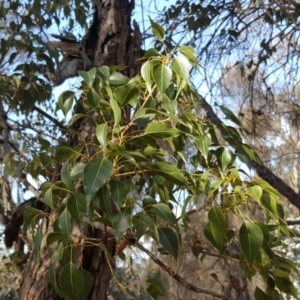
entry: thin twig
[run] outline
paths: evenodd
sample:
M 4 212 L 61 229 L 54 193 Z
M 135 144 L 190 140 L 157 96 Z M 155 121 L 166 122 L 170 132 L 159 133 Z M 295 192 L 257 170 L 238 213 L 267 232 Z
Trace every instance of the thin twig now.
M 187 282 L 186 280 L 176 273 L 170 268 L 165 265 L 162 261 L 158 259 L 147 249 L 137 242 L 135 245 L 136 247 L 144 252 L 158 265 L 171 276 L 188 290 L 191 290 L 197 293 L 207 294 L 219 299 L 229 299 L 227 296 L 215 293 L 211 291 L 199 288 Z

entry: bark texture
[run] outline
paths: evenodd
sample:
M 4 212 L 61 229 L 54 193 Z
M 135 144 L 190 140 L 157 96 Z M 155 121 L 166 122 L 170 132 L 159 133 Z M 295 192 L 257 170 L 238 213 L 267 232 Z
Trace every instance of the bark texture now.
M 134 76 L 139 72 L 140 64 L 137 60 L 140 56 L 141 50 L 141 35 L 138 27 L 134 22 L 134 29 L 131 28 L 131 17 L 134 6 L 134 1 L 122 0 L 98 0 L 95 9 L 94 19 L 86 37 L 81 43 L 75 41 L 70 41 L 70 50 L 68 54 L 68 40 L 58 36 L 54 36 L 62 41 L 53 43 L 52 46 L 58 48 L 66 54 L 67 58 L 62 64 L 59 70 L 54 83 L 57 84 L 62 83 L 66 78 L 74 76 L 78 74 L 78 69 L 86 70 L 92 67 L 99 67 L 103 65 L 124 67 L 124 73 L 129 76 Z M 94 278 L 93 286 L 88 299 L 96 300 L 103 300 L 107 299 L 107 290 L 111 276 L 111 271 L 114 267 L 114 262 L 111 258 L 115 255 L 115 240 L 110 234 L 99 229 L 86 226 L 83 235 L 101 241 L 106 247 L 107 251 L 106 253 L 99 247 L 94 246 L 84 248 L 78 251 L 77 260 L 76 265 L 90 272 Z M 31 252 L 24 272 L 23 281 L 20 288 L 20 299 L 28 300 L 61 299 L 55 292 L 48 279 L 48 269 L 51 262 L 51 257 L 54 249 L 44 246 L 41 250 L 41 261 L 38 265 L 33 253 Z M 84 61 L 77 51 L 84 51 L 93 64 L 88 66 L 84 65 Z M 45 219 L 43 233 L 45 238 L 52 230 L 51 225 Z M 90 136 L 86 136 L 87 131 L 82 130 L 81 134 L 85 140 L 92 140 L 93 131 L 88 131 Z M 70 142 L 74 146 L 79 143 L 78 137 L 73 136 Z M 84 124 L 76 124 L 77 128 L 85 128 Z M 85 117 L 80 122 L 85 122 Z

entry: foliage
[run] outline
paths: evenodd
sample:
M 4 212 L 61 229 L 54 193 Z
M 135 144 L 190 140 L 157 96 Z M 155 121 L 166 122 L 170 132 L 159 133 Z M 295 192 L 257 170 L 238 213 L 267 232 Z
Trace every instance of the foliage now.
M 209 208 L 208 222 L 204 230 L 206 237 L 221 254 L 231 255 L 228 249 L 235 240 L 235 232 L 226 225 L 227 213 L 232 212 L 243 220 L 238 234 L 241 251 L 239 257 L 242 269 L 250 280 L 258 272 L 266 283 L 266 293 L 276 299 L 279 291 L 297 296 L 289 275 L 297 271 L 294 263 L 284 258 L 277 250 L 282 243 L 281 237 L 295 235 L 287 227 L 277 192 L 262 180 L 244 181 L 234 165 L 236 155 L 217 141 L 215 127 L 195 114 L 195 108 L 199 105 L 198 96 L 190 84 L 189 69 L 197 62 L 193 49 L 187 46 L 174 48 L 161 54 L 153 49 L 149 49 L 142 58 L 144 62 L 140 74 L 131 79 L 106 66 L 81 73 L 83 90 L 81 98 L 82 105 L 97 117 L 91 123 L 96 133 L 92 145 L 84 145 L 75 150 L 66 144 L 58 145 L 55 156 L 45 160 L 45 167 L 50 163 L 61 163 L 60 180 L 53 184 L 45 183 L 42 187 L 42 195 L 52 210 L 51 216 L 54 232 L 47 235 L 47 245 L 56 244 L 49 275 L 57 293 L 74 299 L 87 297 L 92 283 L 91 275 L 75 266 L 72 259 L 79 247 L 86 246 L 92 242 L 85 236 L 78 245 L 78 236 L 72 236 L 72 220 L 82 230 L 85 214 L 91 222 L 97 221 L 113 229 L 118 243 L 128 234 L 136 233 L 136 239 L 142 241 L 143 235 L 148 235 L 176 260 L 180 254 L 182 226 L 189 226 L 188 211 L 182 210 L 181 217 L 177 218 L 171 208 L 183 202 L 177 195 L 179 190 L 186 194 L 185 207 L 197 202 L 200 196 L 205 197 Z M 265 213 L 265 222 L 255 221 L 251 215 L 242 212 L 241 205 L 248 205 L 252 198 Z M 148 280 L 149 286 L 148 292 L 155 298 L 166 293 L 162 286 L 154 280 Z M 41 212 L 30 208 L 24 216 L 25 223 L 34 225 Z M 163 37 L 163 31 L 160 26 L 152 21 L 153 32 L 160 41 Z M 129 106 L 131 111 L 130 120 L 126 123 L 121 113 Z M 60 263 L 62 269 L 56 282 L 54 268 L 55 263 Z M 194 150 L 193 157 L 186 156 L 186 146 Z M 40 247 L 40 239 L 33 238 L 36 247 Z M 122 257 L 126 243 L 118 253 Z M 83 115 L 74 115 L 73 119 L 79 120 Z M 182 105 L 182 98 L 189 102 Z M 40 233 L 36 230 L 33 237 Z M 78 160 L 85 161 L 78 165 Z M 100 240 L 98 246 L 103 247 Z

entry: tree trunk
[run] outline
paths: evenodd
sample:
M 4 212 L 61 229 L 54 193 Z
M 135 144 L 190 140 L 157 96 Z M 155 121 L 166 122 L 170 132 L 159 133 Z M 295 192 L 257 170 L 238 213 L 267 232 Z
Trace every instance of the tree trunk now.
M 129 76 L 134 76 L 139 71 L 140 65 L 137 59 L 140 58 L 141 48 L 141 35 L 139 31 L 138 26 L 134 23 L 134 30 L 131 29 L 131 16 L 134 5 L 134 1 L 116 0 L 99 0 L 95 10 L 94 19 L 87 36 L 83 43 L 85 51 L 92 62 L 94 67 L 99 67 L 103 65 L 113 66 L 125 66 L 124 73 Z M 88 299 L 103 300 L 107 299 L 107 289 L 112 275 L 111 272 L 114 264 L 107 260 L 107 254 L 112 258 L 115 254 L 115 241 L 106 233 L 99 229 L 93 228 L 89 226 L 85 226 L 85 236 L 100 239 L 106 247 L 107 253 L 97 246 L 89 247 L 80 250 L 77 260 L 74 264 L 90 272 L 94 278 L 93 286 Z M 23 278 L 20 289 L 20 299 L 29 300 L 34 299 L 38 300 L 47 299 L 61 299 L 56 293 L 49 281 L 48 276 L 48 270 L 51 263 L 51 257 L 54 250 L 53 247 L 45 247 L 45 240 L 40 251 L 40 264 L 38 264 L 35 255 L 30 251 L 27 264 L 24 271 Z M 43 233 L 44 239 L 52 231 L 52 227 L 48 220 L 44 220 L 43 229 Z M 92 66 L 85 66 L 83 60 L 77 56 L 73 61 L 77 66 L 83 66 L 85 71 Z M 77 137 L 72 137 L 70 141 L 71 145 L 78 144 L 79 142 Z M 89 131 L 89 136 L 83 135 L 86 140 L 92 140 L 93 131 Z M 77 123 L 77 128 L 84 127 Z M 60 81 L 66 79 L 60 77 Z M 72 59 L 67 62 L 72 63 Z M 83 118 L 80 122 L 85 122 Z M 73 73 L 68 76 L 74 76 Z M 68 77 L 65 73 L 63 76 Z

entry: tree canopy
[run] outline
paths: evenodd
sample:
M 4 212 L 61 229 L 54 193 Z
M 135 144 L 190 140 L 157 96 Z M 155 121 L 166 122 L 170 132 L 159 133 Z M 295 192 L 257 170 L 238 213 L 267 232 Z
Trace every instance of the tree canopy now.
M 0 214 L 3 230 L 1 249 L 7 247 L 0 270 L 0 280 L 4 282 L 11 278 L 16 285 L 4 285 L 0 290 L 1 296 L 14 296 L 19 292 L 19 299 L 108 299 L 108 285 L 111 279 L 130 297 L 172 298 L 167 277 L 171 278 L 186 290 L 215 299 L 229 299 L 243 297 L 253 299 L 282 299 L 284 293 L 297 299 L 298 263 L 288 253 L 287 246 L 299 237 L 299 233 L 290 226 L 287 217 L 299 216 L 298 211 L 292 215 L 285 202 L 300 209 L 298 183 L 287 176 L 298 167 L 298 139 L 289 144 L 284 137 L 285 129 L 293 137 L 298 134 L 298 19 L 300 4 L 296 1 L 178 1 L 147 17 L 137 17 L 138 22 L 130 19 L 134 9 L 134 1 L 105 0 L 89 1 L 1 1 L 0 6 L 0 81 L 0 156 L 2 160 Z M 190 279 L 182 271 L 183 257 L 196 264 L 217 258 L 209 275 L 217 287 Z M 143 279 L 139 274 L 128 277 L 118 271 L 121 262 L 130 259 L 131 269 L 139 270 L 141 257 L 136 257 L 131 251 L 149 259 L 155 266 L 145 270 Z M 68 90 L 61 91 L 57 100 L 53 95 L 55 87 L 73 77 L 77 78 Z M 137 293 L 127 290 L 124 282 L 134 282 L 136 275 L 142 284 Z M 150 0 L 149 12 L 156 9 L 155 3 Z M 279 169 L 281 159 L 292 154 Z M 141 1 L 141 11 L 147 10 Z M 123 275 L 123 284 L 117 279 Z

